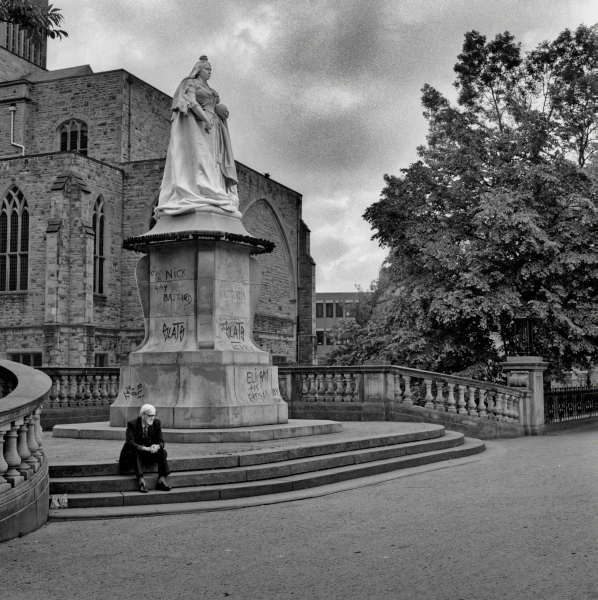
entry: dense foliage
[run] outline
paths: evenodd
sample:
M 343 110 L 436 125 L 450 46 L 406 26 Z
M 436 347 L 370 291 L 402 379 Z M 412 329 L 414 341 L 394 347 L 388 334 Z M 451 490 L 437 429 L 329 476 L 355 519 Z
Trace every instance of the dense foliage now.
M 373 237 L 390 250 L 383 276 L 373 287 L 374 294 L 363 301 L 367 318 L 345 325 L 338 337 L 351 340 L 344 350 L 337 351 L 332 360 L 339 363 L 357 363 L 369 358 L 385 358 L 404 365 L 492 379 L 500 361 L 513 352 L 513 318 L 532 317 L 535 323 L 536 353 L 549 360 L 553 372 L 587 365 L 597 352 L 598 286 L 598 202 L 595 166 L 598 100 L 598 38 L 592 29 L 581 26 L 574 32 L 568 30 L 526 54 L 507 31 L 490 41 L 475 31 L 468 32 L 455 68 L 458 105 L 454 106 L 437 90 L 425 84 L 422 101 L 429 127 L 427 145 L 418 149 L 419 160 L 397 176 L 388 176 L 380 201 L 369 207 L 364 216 L 375 231 Z
M 44 36 L 61 39 L 63 37 L 68 37 L 68 34 L 64 31 L 57 28 L 62 25 L 63 17 L 60 13 L 60 9 L 55 8 L 51 5 L 46 7 L 39 5 L 33 0 L 0 0 L 0 21 L 10 22 L 17 25 L 28 32 L 34 42 L 39 43 Z

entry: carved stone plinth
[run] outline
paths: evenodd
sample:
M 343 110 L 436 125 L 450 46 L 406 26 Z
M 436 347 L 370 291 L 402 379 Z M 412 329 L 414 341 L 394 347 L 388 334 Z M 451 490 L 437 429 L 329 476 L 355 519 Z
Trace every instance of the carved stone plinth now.
M 154 404 L 163 428 L 218 428 L 287 423 L 289 409 L 279 393 L 277 368 L 272 366 L 269 354 L 259 349 L 253 342 L 253 318 L 258 300 L 261 278 L 261 265 L 251 254 L 268 250 L 269 242 L 250 237 L 236 218 L 233 232 L 212 230 L 214 218 L 210 215 L 202 231 L 177 231 L 177 217 L 162 217 L 157 224 L 167 233 L 142 235 L 125 241 L 125 247 L 148 252 L 137 264 L 136 275 L 145 322 L 145 338 L 140 348 L 130 355 L 129 366 L 121 368 L 119 393 L 110 410 L 110 426 L 121 426 L 139 414 L 139 407 L 146 403 Z M 201 218 L 194 218 L 194 226 L 201 226 Z

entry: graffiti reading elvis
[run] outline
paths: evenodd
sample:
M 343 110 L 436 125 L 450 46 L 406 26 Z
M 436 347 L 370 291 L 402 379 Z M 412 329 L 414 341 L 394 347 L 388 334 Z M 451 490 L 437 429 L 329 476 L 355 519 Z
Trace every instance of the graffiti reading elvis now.
M 246 379 L 248 396 L 249 402 L 260 402 L 276 400 L 282 400 L 278 388 L 273 388 L 271 384 L 270 369 L 255 369 L 246 372 Z
M 184 338 L 186 331 L 184 322 L 178 322 L 171 325 L 164 323 L 162 332 L 164 337 L 164 341 L 173 340 L 180 342 L 182 342 Z

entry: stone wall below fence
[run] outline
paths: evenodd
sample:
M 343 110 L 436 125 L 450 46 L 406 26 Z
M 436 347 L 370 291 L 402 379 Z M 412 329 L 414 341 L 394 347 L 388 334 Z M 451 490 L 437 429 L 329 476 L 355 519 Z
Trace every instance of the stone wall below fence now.
M 502 422 L 470 416 L 438 411 L 421 407 L 401 407 L 386 405 L 382 403 L 343 403 L 312 402 L 308 403 L 290 403 L 289 408 L 289 417 L 296 419 L 326 419 L 342 421 L 386 421 L 431 423 L 444 426 L 446 429 L 460 432 L 467 436 L 485 440 L 519 437 L 525 436 L 523 427 L 519 424 Z

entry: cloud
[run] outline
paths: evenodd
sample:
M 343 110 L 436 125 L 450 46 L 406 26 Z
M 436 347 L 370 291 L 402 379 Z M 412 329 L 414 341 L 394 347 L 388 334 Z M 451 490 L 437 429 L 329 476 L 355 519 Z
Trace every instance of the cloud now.
M 187 76 L 200 54 L 208 54 L 214 68 L 211 83 L 231 111 L 230 126 L 236 159 L 303 194 L 304 219 L 312 231 L 312 254 L 317 264 L 317 289 L 328 291 L 353 290 L 356 283 L 368 288 L 387 253 L 370 240 L 372 232 L 361 216 L 368 206 L 379 199 L 385 173 L 397 174 L 416 159 L 416 147 L 425 142 L 426 125 L 420 104 L 420 89 L 427 82 L 454 100 L 454 66 L 466 32 L 474 28 L 490 38 L 508 29 L 528 48 L 584 21 L 588 26 L 598 22 L 598 4 L 593 0 L 446 0 L 423 2 L 419 0 L 379 0 L 365 3 L 361 0 L 221 0 L 198 3 L 185 0 L 88 1 L 60 0 L 69 39 L 50 42 L 49 68 L 58 68 L 90 63 L 95 71 L 125 69 L 170 95 L 183 77 Z

